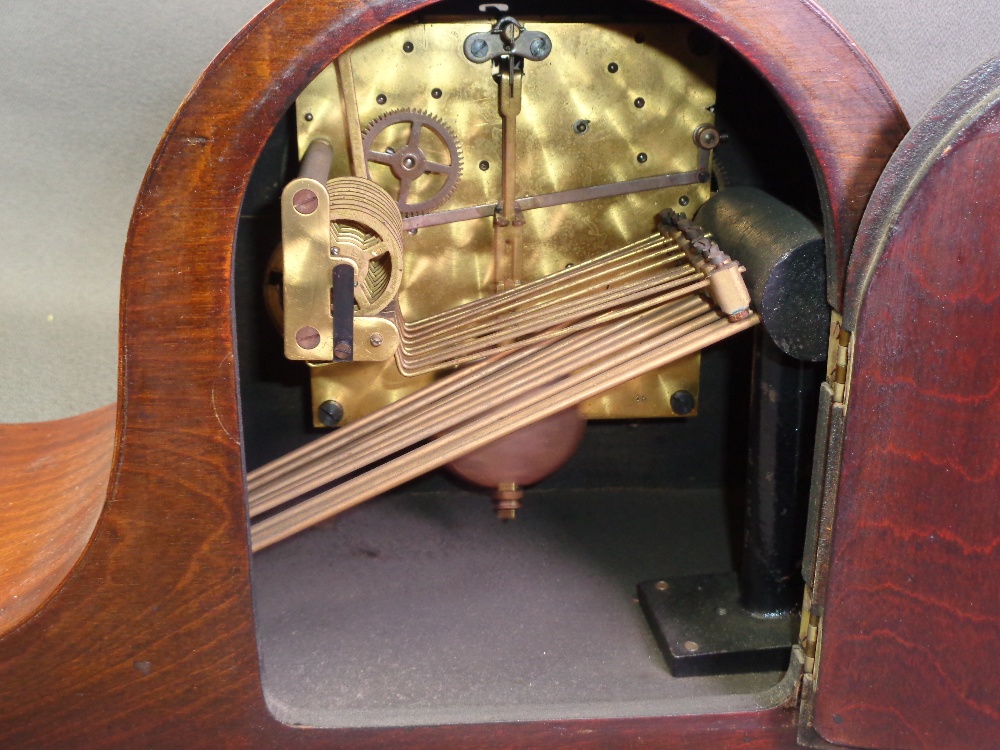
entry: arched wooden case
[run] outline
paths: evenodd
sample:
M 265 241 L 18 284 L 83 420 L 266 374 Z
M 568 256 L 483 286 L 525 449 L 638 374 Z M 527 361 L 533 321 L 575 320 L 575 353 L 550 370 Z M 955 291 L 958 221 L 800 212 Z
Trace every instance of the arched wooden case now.
M 772 85 L 806 145 L 819 187 L 831 260 L 830 299 L 843 304 L 845 330 L 852 331 L 842 457 L 835 432 L 824 472 L 827 503 L 819 510 L 814 550 L 818 673 L 777 704 L 738 714 L 336 730 L 285 726 L 270 716 L 262 695 L 251 599 L 248 532 L 232 316 L 233 243 L 245 186 L 267 136 L 304 86 L 341 51 L 382 25 L 424 4 L 410 0 L 379 2 L 278 0 L 258 16 L 215 59 L 179 110 L 154 156 L 135 207 L 122 276 L 121 363 L 115 448 L 107 497 L 89 543 L 64 581 L 39 609 L 0 639 L 0 739 L 9 747 L 644 747 L 657 748 L 788 747 L 827 740 L 868 747 L 985 747 L 1000 728 L 995 697 L 1000 688 L 988 657 L 1000 638 L 996 591 L 1000 564 L 997 368 L 991 366 L 997 346 L 998 221 L 991 194 L 1000 157 L 995 91 L 1000 72 L 996 64 L 970 80 L 909 140 L 886 173 L 863 225 L 855 258 L 850 251 L 868 198 L 907 125 L 871 64 L 820 9 L 805 0 L 661 0 L 662 5 L 722 38 Z

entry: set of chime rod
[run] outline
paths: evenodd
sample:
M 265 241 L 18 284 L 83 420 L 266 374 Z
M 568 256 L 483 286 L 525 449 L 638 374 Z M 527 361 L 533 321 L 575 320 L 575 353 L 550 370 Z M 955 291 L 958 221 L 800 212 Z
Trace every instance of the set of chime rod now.
M 755 314 L 734 323 L 701 293 L 708 284 L 703 279 L 663 295 L 657 306 L 581 330 L 569 331 L 472 365 L 248 474 L 252 550 L 258 551 L 539 420 L 724 339 L 759 322 Z
M 546 339 L 565 335 L 568 330 L 579 330 L 626 316 L 659 304 L 663 296 L 697 282 L 702 278 L 674 241 L 656 235 L 573 266 L 506 292 L 470 302 L 416 322 L 397 320 L 401 341 L 396 355 L 398 368 L 404 375 L 414 375 L 443 369 L 515 349 Z

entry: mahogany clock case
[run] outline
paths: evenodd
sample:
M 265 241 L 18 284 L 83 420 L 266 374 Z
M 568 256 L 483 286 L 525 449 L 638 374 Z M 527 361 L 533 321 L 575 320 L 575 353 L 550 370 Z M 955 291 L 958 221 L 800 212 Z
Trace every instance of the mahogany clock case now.
M 505 746 L 792 747 L 797 739 L 797 712 L 792 702 L 725 714 L 337 730 L 288 727 L 271 717 L 262 695 L 253 621 L 231 293 L 233 242 L 251 169 L 267 139 L 299 90 L 349 43 L 416 5 L 289 2 L 275 3 L 235 39 L 205 74 L 167 131 L 137 202 L 123 274 L 121 376 L 116 448 L 108 497 L 88 547 L 66 581 L 37 614 L 0 640 L 4 695 L 0 732 L 12 746 L 355 746 Z M 856 375 L 879 370 L 887 384 L 904 359 L 892 343 L 878 348 L 878 363 L 856 367 L 852 405 L 867 418 L 848 428 L 828 603 L 824 663 L 816 696 L 816 728 L 825 736 L 856 744 L 947 747 L 958 739 L 979 742 L 996 730 L 996 717 L 970 687 L 950 691 L 960 702 L 947 704 L 955 723 L 943 736 L 941 714 L 933 705 L 915 704 L 901 691 L 916 663 L 894 655 L 872 671 L 880 694 L 852 705 L 849 678 L 887 643 L 912 644 L 949 629 L 927 613 L 939 606 L 926 587 L 940 580 L 934 572 L 965 561 L 976 569 L 949 579 L 941 610 L 955 612 L 975 643 L 986 643 L 998 620 L 994 603 L 970 610 L 966 594 L 996 583 L 996 520 L 983 501 L 996 495 L 996 467 L 975 473 L 966 532 L 945 534 L 957 518 L 941 495 L 914 506 L 901 495 L 902 523 L 865 524 L 857 515 L 878 520 L 881 496 L 844 494 L 854 466 L 879 471 L 884 461 L 866 461 L 900 431 L 911 431 L 907 402 L 899 402 L 898 419 L 875 431 L 868 422 L 878 398 Z M 721 37 L 773 86 L 805 144 L 814 169 L 831 258 L 830 298 L 839 302 L 848 253 L 866 197 L 905 129 L 905 122 L 877 74 L 823 14 L 804 2 L 776 2 L 766 18 L 747 2 L 700 3 L 686 0 L 664 4 Z M 866 566 L 858 554 L 879 555 L 870 541 L 851 546 L 855 528 L 881 529 L 903 545 L 925 531 L 945 541 L 934 568 L 920 565 Z M 866 311 L 884 299 L 910 299 L 912 265 L 883 273 L 896 245 L 889 243 L 857 321 L 856 362 L 869 344 L 912 329 L 906 325 L 866 327 Z M 869 592 L 908 591 L 903 581 L 918 576 L 925 586 L 893 611 L 899 621 L 851 636 L 861 614 L 887 613 L 863 599 Z M 908 314 L 920 320 L 944 298 L 972 299 L 952 263 L 938 279 L 946 294 L 929 298 L 915 294 Z M 948 383 L 955 403 L 996 375 L 957 365 Z M 953 434 L 996 437 L 974 407 L 949 412 Z M 921 475 L 912 462 L 892 464 L 901 486 L 946 487 L 941 474 Z M 994 133 L 987 116 L 962 131 L 982 159 Z M 968 660 L 985 650 L 954 648 L 960 657 L 949 685 L 969 685 Z M 963 444 L 965 465 L 984 466 L 984 444 Z M 950 331 L 969 336 L 968 308 L 958 304 Z M 931 337 L 908 342 L 914 352 L 935 344 Z M 901 377 L 895 393 L 904 400 L 911 380 Z M 883 278 L 893 288 L 876 298 L 872 291 Z M 865 583 L 876 568 L 884 578 L 871 590 Z M 988 676 L 975 683 L 991 695 Z M 879 709 L 881 694 L 897 699 Z M 873 235 L 886 226 L 870 219 Z M 912 627 L 907 642 L 898 626 Z

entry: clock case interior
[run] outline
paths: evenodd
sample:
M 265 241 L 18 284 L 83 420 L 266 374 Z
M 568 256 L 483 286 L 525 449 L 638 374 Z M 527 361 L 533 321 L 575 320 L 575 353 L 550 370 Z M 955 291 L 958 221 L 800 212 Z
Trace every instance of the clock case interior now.
M 754 417 L 754 389 L 761 379 L 761 329 L 711 347 L 695 358 L 697 411 L 689 417 L 667 416 L 669 393 L 651 419 L 631 414 L 590 421 L 579 449 L 561 469 L 527 490 L 518 519 L 505 524 L 494 518 L 487 493 L 438 469 L 255 556 L 252 572 L 263 685 L 270 709 L 282 722 L 320 726 L 360 726 L 748 710 L 780 699 L 791 690 L 782 664 L 726 675 L 672 676 L 637 598 L 636 584 L 739 571 L 760 535 L 745 522 L 760 474 L 760 419 Z M 281 239 L 281 190 L 299 171 L 303 110 L 292 106 L 267 143 L 248 186 L 236 241 L 235 295 L 244 451 L 248 472 L 328 432 L 316 421 L 316 369 L 283 357 L 282 337 L 264 300 L 275 280 L 273 258 Z M 715 122 L 727 139 L 715 151 L 711 179 L 696 202 L 735 186 L 759 188 L 820 226 L 820 204 L 806 151 L 769 87 L 739 57 L 683 20 L 645 5 L 626 5 L 615 17 L 595 9 L 569 12 L 553 4 L 551 15 L 524 14 L 523 24 L 595 24 L 632 37 L 654 27 L 696 46 L 691 58 L 711 58 Z M 779 391 L 802 412 L 794 442 L 769 455 L 794 478 L 798 500 L 771 531 L 780 537 L 776 546 L 794 571 L 803 545 L 817 385 L 825 370 L 823 363 L 802 364 L 787 358 Z M 581 45 L 596 73 L 576 74 L 552 98 L 571 99 L 574 86 L 587 91 L 627 72 L 603 50 Z M 439 6 L 381 32 L 392 37 L 456 18 L 459 8 Z M 489 283 L 474 249 L 483 243 L 470 238 L 466 296 L 475 296 Z M 599 132 L 600 118 L 592 117 L 585 134 L 572 131 L 581 118 L 569 113 L 559 137 L 578 141 Z M 656 211 L 643 203 L 633 213 L 636 237 L 653 229 Z M 482 157 L 464 147 L 463 173 L 483 181 Z M 571 155 L 543 150 L 529 158 L 565 170 Z M 585 203 L 563 212 L 565 227 L 575 227 L 594 210 Z M 641 166 L 636 149 L 622 149 L 616 169 L 632 171 Z M 574 259 L 538 256 L 537 275 Z M 781 617 L 793 621 L 802 596 L 790 602 L 784 591 Z M 697 604 L 676 616 L 699 632 Z M 488 30 L 489 16 L 464 14 L 463 21 Z M 672 188 L 662 198 L 673 206 L 688 191 Z M 786 588 L 802 591 L 802 580 L 794 575 Z M 534 72 L 526 62 L 525 92 Z M 645 105 L 656 108 L 654 88 Z M 400 43 L 400 66 L 408 61 Z

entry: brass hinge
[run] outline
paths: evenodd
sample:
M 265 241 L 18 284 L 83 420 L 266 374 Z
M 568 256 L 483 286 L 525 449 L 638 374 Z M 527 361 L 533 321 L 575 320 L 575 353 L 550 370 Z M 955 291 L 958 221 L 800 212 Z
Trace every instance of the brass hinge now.
M 849 395 L 849 388 L 853 350 L 853 342 L 851 332 L 843 328 L 841 315 L 834 313 L 831 325 L 830 348 L 830 353 L 828 361 L 831 365 L 829 380 L 834 395 L 833 403 L 845 404 Z
M 819 643 L 819 635 L 822 621 L 820 616 L 813 613 L 809 613 L 804 648 L 805 659 L 804 668 L 805 673 L 815 676 L 816 666 L 818 661 Z
M 802 672 L 799 680 L 796 698 L 798 711 L 797 745 L 818 750 L 834 750 L 833 746 L 817 733 L 813 723 L 814 707 L 822 640 L 822 618 L 821 609 L 813 604 L 811 586 L 806 585 L 799 642 L 802 653 Z
M 814 679 L 819 655 L 821 635 L 822 615 L 813 607 L 811 586 L 807 585 L 805 589 L 799 638 L 799 642 L 803 650 L 804 658 L 803 675 L 808 675 Z

